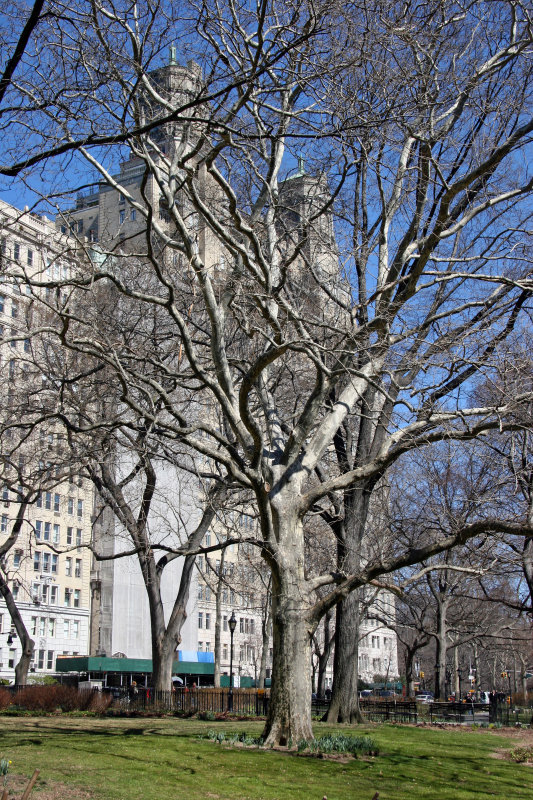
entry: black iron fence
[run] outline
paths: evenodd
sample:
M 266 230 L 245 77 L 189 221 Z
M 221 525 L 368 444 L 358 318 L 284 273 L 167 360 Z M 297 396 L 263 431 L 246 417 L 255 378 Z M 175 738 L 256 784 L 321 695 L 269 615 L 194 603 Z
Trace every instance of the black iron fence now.
M 417 705 L 415 701 L 403 700 L 373 700 L 361 699 L 360 706 L 362 712 L 366 718 L 372 721 L 378 721 L 417 722 L 418 716 Z
M 243 689 L 234 689 L 231 693 L 228 688 L 215 689 L 211 688 L 178 688 L 172 691 L 156 691 L 139 687 L 122 691 L 115 690 L 115 706 L 127 707 L 131 711 L 158 711 L 189 714 L 210 712 L 216 714 L 231 712 L 235 714 L 265 716 L 268 712 L 269 690 Z
M 442 702 L 436 701 L 428 704 L 429 715 L 431 722 L 442 721 L 462 723 L 465 722 L 477 722 L 488 721 L 489 706 L 487 704 L 471 702 Z

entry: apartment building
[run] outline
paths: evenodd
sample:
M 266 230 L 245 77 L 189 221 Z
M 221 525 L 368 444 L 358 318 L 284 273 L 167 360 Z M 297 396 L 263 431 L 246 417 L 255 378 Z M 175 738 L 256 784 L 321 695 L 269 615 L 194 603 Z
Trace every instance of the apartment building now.
M 27 278 L 43 281 L 68 274 L 70 268 L 65 238 L 57 234 L 55 225 L 46 218 L 13 207 L 0 200 L 0 244 L 2 264 L 0 290 L 0 370 L 2 379 L 0 493 L 0 544 L 9 540 L 23 500 L 29 496 L 18 538 L 3 558 L 0 569 L 35 646 L 31 672 L 54 673 L 57 654 L 84 654 L 88 648 L 90 592 L 90 551 L 93 493 L 88 481 L 74 471 L 62 431 L 52 424 L 41 425 L 31 432 L 29 422 L 45 409 L 47 400 L 47 342 L 31 333 L 46 317 L 46 305 L 54 300 L 52 289 L 30 287 Z M 0 598 L 0 678 L 14 680 L 14 668 L 20 657 L 21 646 L 4 600 Z

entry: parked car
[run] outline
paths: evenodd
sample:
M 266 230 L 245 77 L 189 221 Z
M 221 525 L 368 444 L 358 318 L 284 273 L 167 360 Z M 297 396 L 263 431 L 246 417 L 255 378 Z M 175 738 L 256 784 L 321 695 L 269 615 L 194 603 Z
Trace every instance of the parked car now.
M 418 702 L 424 704 L 428 704 L 434 702 L 434 698 L 432 694 L 430 693 L 421 693 L 416 696 L 416 702 Z
M 364 689 L 359 692 L 359 695 L 360 699 L 364 699 L 369 697 L 373 695 L 373 690 L 369 689 Z

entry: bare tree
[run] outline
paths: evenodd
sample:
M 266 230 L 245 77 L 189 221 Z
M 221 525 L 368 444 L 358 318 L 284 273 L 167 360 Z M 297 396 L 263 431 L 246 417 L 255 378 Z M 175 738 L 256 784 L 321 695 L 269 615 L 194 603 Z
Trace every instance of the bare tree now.
M 48 333 L 81 358 L 94 360 L 120 383 L 122 420 L 136 435 L 148 426 L 163 441 L 177 443 L 201 464 L 215 465 L 253 498 L 261 530 L 256 542 L 272 575 L 274 661 L 271 705 L 265 732 L 267 745 L 311 738 L 311 638 L 324 615 L 358 588 L 386 573 L 425 560 L 482 533 L 533 533 L 529 524 L 492 517 L 459 524 L 410 548 L 399 541 L 391 555 L 362 548 L 370 496 L 388 468 L 406 452 L 444 440 L 471 441 L 502 423 L 529 392 L 475 406 L 465 387 L 492 374 L 498 347 L 521 321 L 532 288 L 529 263 L 519 257 L 526 239 L 532 182 L 520 159 L 533 130 L 529 115 L 531 28 L 526 8 L 504 0 L 482 7 L 439 2 L 412 9 L 383 3 L 365 5 L 357 14 L 303 4 L 260 6 L 257 14 L 204 3 L 177 37 L 184 56 L 196 55 L 200 68 L 160 64 L 159 47 L 175 30 L 160 9 L 101 7 L 76 27 L 80 48 L 68 48 L 62 68 L 74 81 L 75 102 L 56 120 L 54 107 L 31 110 L 47 120 L 40 138 L 18 142 L 23 155 L 3 167 L 3 174 L 16 175 L 46 156 L 75 151 L 105 184 L 107 197 L 122 198 L 141 220 L 128 237 L 101 200 L 100 258 L 87 259 L 68 288 L 75 302 L 61 304 Z M 93 328 L 86 310 L 101 287 L 113 287 L 125 322 L 130 307 L 163 320 L 168 337 L 154 342 L 144 330 L 141 356 L 126 338 Z M 351 503 L 337 557 L 320 574 L 307 571 L 304 529 L 307 516 L 335 507 L 339 497 Z M 87 60 L 90 93 L 73 70 L 94 39 L 105 76 Z M 127 169 L 114 173 L 121 143 L 129 144 L 140 181 L 130 184 Z M 29 89 L 11 82 L 14 100 L 28 101 Z M 345 429 L 354 444 L 338 448 L 336 436 Z M 306 163 L 293 163 L 296 148 L 306 151 Z M 82 212 L 73 209 L 62 218 L 80 221 Z M 42 282 L 64 293 L 62 280 Z M 21 122 L 16 118 L 6 126 L 10 136 Z

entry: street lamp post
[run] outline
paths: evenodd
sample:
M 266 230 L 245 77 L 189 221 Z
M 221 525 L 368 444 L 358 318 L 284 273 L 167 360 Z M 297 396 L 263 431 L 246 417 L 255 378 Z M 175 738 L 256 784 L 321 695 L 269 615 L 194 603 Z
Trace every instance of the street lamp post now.
M 8 645 L 12 645 L 14 641 L 15 638 L 17 638 L 17 634 L 15 630 L 13 625 L 12 625 L 8 635 L 7 642 Z
M 228 621 L 230 632 L 230 680 L 229 684 L 228 707 L 228 711 L 233 711 L 233 638 L 237 622 L 234 611 L 234 609 L 230 618 Z

